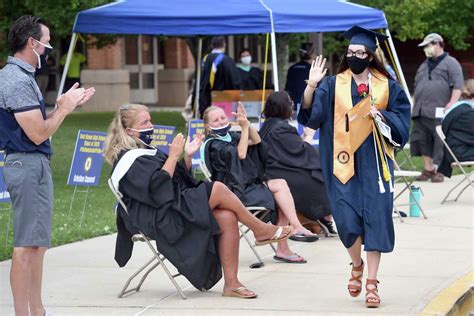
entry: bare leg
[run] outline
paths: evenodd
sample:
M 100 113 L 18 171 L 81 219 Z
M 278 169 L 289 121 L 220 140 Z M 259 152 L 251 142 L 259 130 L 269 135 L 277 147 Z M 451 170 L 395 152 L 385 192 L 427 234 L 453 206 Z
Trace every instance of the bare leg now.
M 214 209 L 213 214 L 217 221 L 221 230 L 221 234 L 219 238 L 219 254 L 223 269 L 224 275 L 224 294 L 233 291 L 231 290 L 244 286 L 238 279 L 238 267 L 239 245 L 240 242 L 237 218 L 233 212 L 226 210 Z M 241 292 L 242 295 L 254 295 L 255 293 L 249 290 Z
M 28 303 L 30 292 L 32 273 L 33 269 L 32 266 L 38 251 L 38 248 L 30 247 L 15 247 L 13 250 L 12 262 L 10 276 L 10 282 L 14 301 L 15 313 L 16 316 L 29 316 L 29 303 Z
M 424 156 L 422 156 L 424 164 L 424 166 L 425 170 L 432 171 L 434 171 L 435 168 L 432 157 Z
M 360 236 L 359 236 L 351 247 L 347 249 L 349 254 L 351 258 L 353 267 L 360 267 L 362 263 L 361 255 L 361 251 L 362 241 Z M 353 271 L 354 276 L 357 277 L 361 276 L 363 273 L 363 271 Z M 349 284 L 354 285 L 359 287 L 360 283 L 356 281 L 350 281 Z
M 277 256 L 282 257 L 286 257 L 291 256 L 296 254 L 289 248 L 288 241 L 284 240 L 277 243 L 276 257 Z M 280 208 L 278 208 L 278 220 L 277 225 L 282 226 L 287 225 L 288 223 L 288 219 Z M 302 261 L 306 260 L 302 257 L 298 257 L 300 258 L 292 259 L 294 261 Z
M 381 253 L 379 252 L 374 251 L 370 252 L 367 252 L 368 279 L 378 280 L 377 279 L 377 275 L 380 262 L 381 258 Z M 371 293 L 367 294 L 366 299 L 370 302 L 379 302 L 380 299 L 375 295 Z M 372 284 L 368 284 L 366 288 L 370 290 L 376 288 L 376 285 Z
M 308 230 L 302 225 L 297 216 L 294 201 L 291 193 L 287 184 L 285 180 L 281 179 L 273 179 L 268 181 L 268 186 L 270 190 L 273 194 L 278 208 L 282 210 L 289 222 L 294 228 L 293 234 L 303 233 L 306 235 L 311 236 L 315 235 Z
M 252 230 L 257 240 L 265 240 L 271 238 L 274 234 L 277 228 L 273 225 L 264 223 L 251 214 L 240 201 L 235 194 L 230 191 L 223 183 L 215 181 L 209 201 L 210 210 L 221 209 L 232 211 L 236 216 L 239 222 L 241 222 Z M 284 228 L 282 236 L 286 236 L 291 232 L 291 228 Z
M 42 287 L 43 265 L 44 255 L 47 249 L 46 247 L 39 247 L 38 252 L 34 259 L 32 266 L 31 275 L 31 282 L 29 299 L 29 303 L 31 316 L 44 316 L 44 307 L 42 302 L 41 293 Z

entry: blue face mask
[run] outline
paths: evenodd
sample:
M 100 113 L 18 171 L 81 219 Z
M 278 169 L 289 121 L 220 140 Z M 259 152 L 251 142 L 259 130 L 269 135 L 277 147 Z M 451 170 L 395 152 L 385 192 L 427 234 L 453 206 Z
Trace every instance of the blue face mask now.
M 222 137 L 226 136 L 228 132 L 230 129 L 230 125 L 229 122 L 226 126 L 219 128 L 211 128 L 212 133 L 218 136 Z
M 139 130 L 130 128 L 130 130 L 135 131 L 139 133 L 139 138 L 144 144 L 149 145 L 150 145 L 152 141 L 152 137 L 154 130 L 154 128 L 151 128 Z

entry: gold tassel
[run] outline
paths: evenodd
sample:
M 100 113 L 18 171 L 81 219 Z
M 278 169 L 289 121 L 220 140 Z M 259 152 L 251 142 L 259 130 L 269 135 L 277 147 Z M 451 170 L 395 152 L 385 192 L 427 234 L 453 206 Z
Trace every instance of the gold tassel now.
M 386 156 L 382 147 L 381 140 L 381 136 L 377 127 L 376 126 L 375 122 L 373 122 L 374 127 L 373 131 L 375 134 L 376 141 L 379 154 L 381 160 L 383 175 L 384 180 L 386 181 L 390 181 L 391 179 L 391 175 L 389 171 L 386 159 Z

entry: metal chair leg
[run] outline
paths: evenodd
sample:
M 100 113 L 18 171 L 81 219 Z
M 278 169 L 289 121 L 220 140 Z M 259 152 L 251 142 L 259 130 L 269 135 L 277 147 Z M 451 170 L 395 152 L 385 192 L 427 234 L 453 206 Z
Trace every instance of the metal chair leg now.
M 248 229 L 246 230 L 244 230 L 243 225 L 239 225 L 239 229 L 241 233 L 241 239 L 242 237 L 244 238 L 255 255 L 258 261 L 257 262 L 250 265 L 250 268 L 259 268 L 265 265 L 264 264 L 264 263 L 255 248 L 255 247 L 254 243 L 251 241 L 247 235 Z
M 456 203 L 457 201 L 462 194 L 468 187 L 472 186 L 471 183 L 467 183 L 461 190 L 454 200 Z
M 141 286 L 146 278 L 150 272 L 156 268 L 159 264 L 160 263 L 158 263 L 154 265 L 149 269 L 148 269 L 137 286 L 131 289 L 127 289 L 133 279 L 137 276 L 151 264 L 157 259 L 153 256 L 148 262 L 141 267 L 134 273 L 133 273 L 125 283 L 122 289 L 118 294 L 118 298 L 121 298 L 125 295 L 132 292 L 137 292 L 139 291 Z
M 448 198 L 452 192 L 462 184 L 466 179 L 465 177 L 464 179 L 463 179 L 452 188 L 447 194 L 441 203 L 441 204 L 445 204 L 443 203 L 452 201 L 454 200 L 448 200 Z
M 178 284 L 175 279 L 175 277 L 179 276 L 181 274 L 172 275 L 165 264 L 161 258 L 159 253 L 158 252 L 148 239 L 146 239 L 146 242 L 149 247 L 152 251 L 154 253 L 155 257 L 162 266 L 162 267 L 175 287 L 178 292 L 184 301 L 186 297 Z

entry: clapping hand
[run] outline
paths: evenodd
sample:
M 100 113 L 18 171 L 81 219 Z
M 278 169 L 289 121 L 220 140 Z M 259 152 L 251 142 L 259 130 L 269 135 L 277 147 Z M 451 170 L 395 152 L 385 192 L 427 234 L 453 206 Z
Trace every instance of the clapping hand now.
M 184 137 L 182 133 L 178 133 L 175 137 L 172 142 L 169 146 L 169 158 L 173 159 L 178 160 L 182 153 L 185 145 Z
M 247 115 L 244 107 L 242 103 L 239 100 L 238 105 L 237 112 L 232 112 L 232 115 L 236 116 L 236 122 L 232 123 L 232 125 L 238 125 L 242 128 L 247 128 L 250 126 L 250 122 L 247 118 Z
M 92 97 L 95 92 L 95 90 L 93 87 L 88 89 L 80 88 L 78 83 L 76 82 L 68 91 L 60 96 L 57 100 L 57 104 L 60 109 L 64 110 L 68 114 L 74 111 L 75 108 L 85 103 Z
M 190 137 L 188 135 L 187 140 L 184 149 L 186 155 L 189 157 L 193 156 L 200 148 L 200 147 L 202 144 L 204 139 L 204 135 L 202 134 L 196 134 L 195 138 L 191 141 Z
M 308 80 L 306 80 L 306 83 L 315 88 L 318 83 L 323 79 L 326 74 L 327 70 L 327 68 L 325 68 L 326 60 L 322 55 L 318 55 L 316 59 L 312 61 L 312 64 L 310 69 L 309 76 Z

